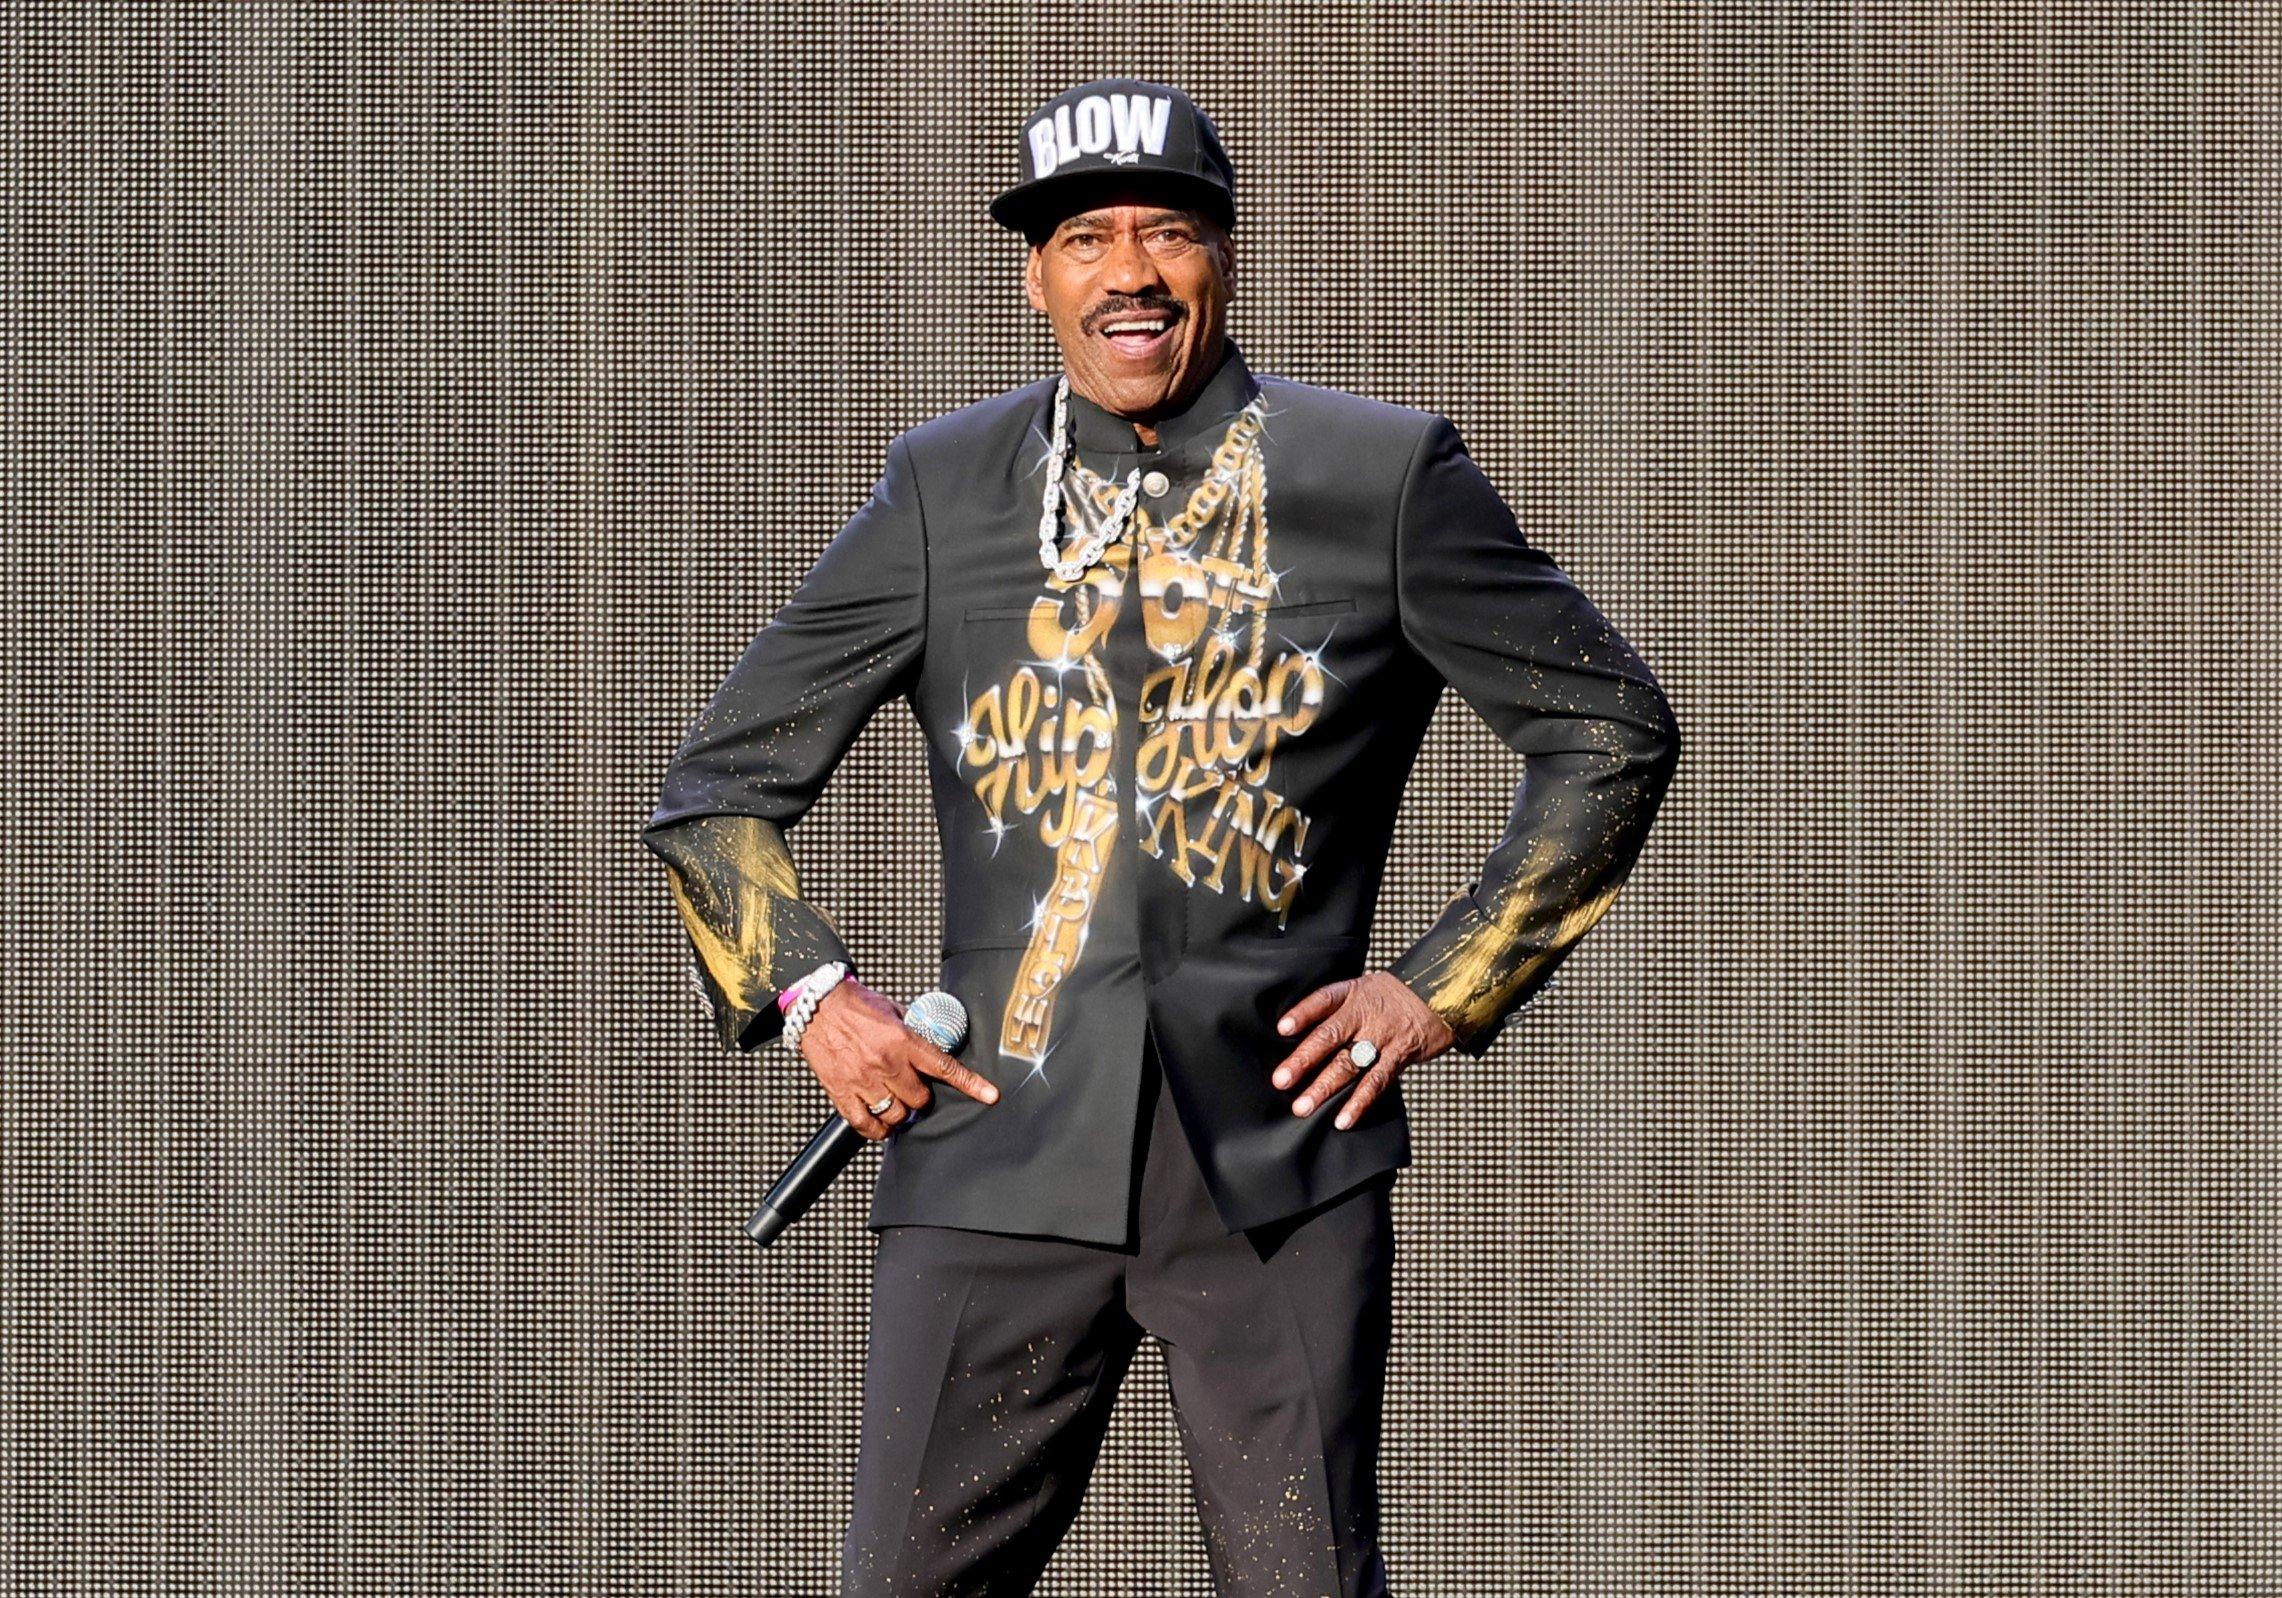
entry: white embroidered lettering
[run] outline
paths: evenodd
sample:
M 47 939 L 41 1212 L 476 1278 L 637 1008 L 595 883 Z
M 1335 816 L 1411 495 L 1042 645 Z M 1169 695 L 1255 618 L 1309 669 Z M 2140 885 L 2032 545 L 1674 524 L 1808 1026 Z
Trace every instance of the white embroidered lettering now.
M 1111 114 L 1109 104 L 1101 96 L 1088 96 L 1080 101 L 1076 109 L 1076 125 L 1077 143 L 1081 152 L 1090 154 L 1102 152 L 1108 148 L 1111 137 Z
M 1115 124 L 1115 140 L 1120 150 L 1144 148 L 1152 155 L 1164 153 L 1172 101 L 1167 97 L 1124 94 L 1112 97 L 1112 113 Z
M 1033 179 L 1042 178 L 1052 171 L 1056 163 L 1054 133 L 1050 122 L 1042 120 L 1029 126 L 1028 133 L 1033 163 Z

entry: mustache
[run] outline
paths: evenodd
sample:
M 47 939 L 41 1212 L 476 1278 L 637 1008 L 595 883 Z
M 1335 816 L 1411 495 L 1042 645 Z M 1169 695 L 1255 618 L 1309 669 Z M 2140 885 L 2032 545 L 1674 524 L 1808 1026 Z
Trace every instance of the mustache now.
M 1128 317 L 1159 315 L 1167 317 L 1169 325 L 1180 318 L 1184 312 L 1178 302 L 1165 301 L 1126 303 L 1098 311 L 1087 319 L 1088 330 L 1097 331 L 1109 322 Z

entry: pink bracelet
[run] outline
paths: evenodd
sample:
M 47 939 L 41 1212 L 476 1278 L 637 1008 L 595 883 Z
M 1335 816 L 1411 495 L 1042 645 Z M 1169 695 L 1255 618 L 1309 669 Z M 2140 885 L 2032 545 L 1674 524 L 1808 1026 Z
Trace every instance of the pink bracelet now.
M 808 982 L 818 974 L 812 971 L 797 980 L 777 996 L 776 1003 L 781 1015 L 788 1014 L 793 1005 L 798 1001 Z M 847 974 L 852 977 L 854 973 L 852 966 Z

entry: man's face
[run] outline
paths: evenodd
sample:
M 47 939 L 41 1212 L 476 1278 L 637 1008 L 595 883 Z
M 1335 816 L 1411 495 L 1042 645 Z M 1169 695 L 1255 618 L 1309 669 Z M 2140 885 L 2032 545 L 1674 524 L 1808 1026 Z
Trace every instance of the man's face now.
M 1030 251 L 1026 274 L 1028 303 L 1048 316 L 1064 356 L 1072 388 L 1108 411 L 1142 423 L 1179 408 L 1208 380 L 1222 350 L 1234 281 L 1233 243 L 1210 217 L 1135 189 L 1116 189 L 1060 222 L 1051 236 Z M 1161 331 L 1117 334 L 1110 328 L 1135 323 L 1166 323 Z

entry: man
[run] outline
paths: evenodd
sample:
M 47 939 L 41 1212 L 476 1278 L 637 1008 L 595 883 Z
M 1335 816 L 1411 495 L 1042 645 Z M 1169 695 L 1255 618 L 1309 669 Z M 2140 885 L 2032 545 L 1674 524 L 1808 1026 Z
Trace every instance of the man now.
M 1644 841 L 1678 756 L 1677 726 L 1652 673 L 1550 557 L 1530 544 L 1445 419 L 1252 371 L 1226 329 L 1235 283 L 1233 173 L 1210 121 L 1176 88 L 1122 78 L 1072 88 L 1024 123 L 1021 180 L 990 211 L 1029 240 L 1025 290 L 1060 344 L 1063 372 L 935 419 L 894 440 L 879 485 L 737 664 L 676 755 L 643 841 L 664 860 L 724 1040 L 746 1049 L 787 1034 L 838 1111 L 883 1149 L 868 1223 L 879 1235 L 845 1594 L 1028 1593 L 1077 1512 L 1122 1375 L 1144 1331 L 1160 1338 L 1218 1588 L 1225 1595 L 1386 1593 L 1376 1478 L 1392 1265 L 1391 1182 L 1411 1159 L 1401 1074 L 1453 1047 L 1478 1058 L 1613 901 Z M 954 1058 L 903 1026 L 901 1006 L 851 976 L 848 946 L 803 891 L 784 841 L 876 707 L 900 695 L 922 726 L 945 866 L 943 986 L 966 1004 L 972 1031 Z M 1503 841 L 1388 969 L 1363 969 L 1388 840 L 1417 746 L 1448 684 L 1527 762 Z

